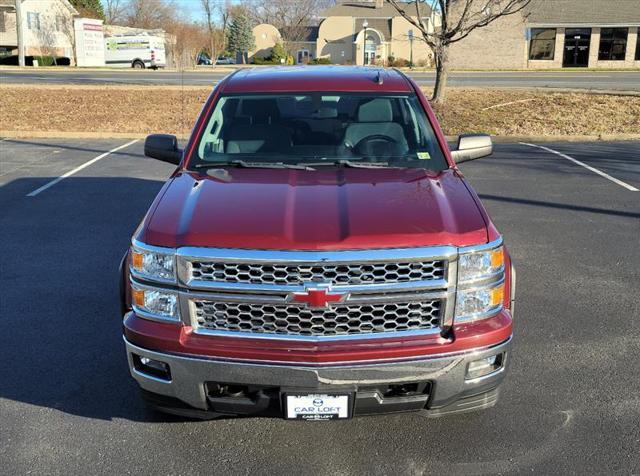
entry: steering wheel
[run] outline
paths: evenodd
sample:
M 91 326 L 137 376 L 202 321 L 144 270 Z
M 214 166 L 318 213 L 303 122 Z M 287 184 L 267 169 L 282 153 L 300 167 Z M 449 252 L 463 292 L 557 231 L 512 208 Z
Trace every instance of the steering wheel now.
M 375 134 L 363 138 L 354 145 L 353 151 L 359 155 L 372 156 L 393 155 L 393 151 L 395 151 L 399 145 L 397 140 L 389 136 L 381 134 Z

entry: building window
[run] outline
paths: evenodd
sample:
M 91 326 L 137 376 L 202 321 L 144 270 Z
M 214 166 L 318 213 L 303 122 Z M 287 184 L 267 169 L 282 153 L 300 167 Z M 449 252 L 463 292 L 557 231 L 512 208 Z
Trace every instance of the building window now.
M 551 29 L 535 28 L 531 30 L 531 35 L 529 57 L 530 60 L 553 60 L 555 55 L 555 51 L 556 29 Z
M 0 32 L 6 32 L 6 20 L 5 11 L 1 10 L 0 11 Z
M 602 28 L 601 31 L 599 51 L 599 55 L 598 59 L 602 61 L 620 61 L 625 60 L 628 34 L 628 28 Z
M 27 12 L 27 21 L 28 29 L 33 30 L 40 30 L 40 14 L 36 12 Z
M 638 31 L 638 36 L 636 46 L 635 59 L 636 61 L 640 61 L 640 28 Z
M 56 31 L 63 32 L 67 31 L 68 19 L 63 15 L 56 15 L 55 20 L 55 29 Z

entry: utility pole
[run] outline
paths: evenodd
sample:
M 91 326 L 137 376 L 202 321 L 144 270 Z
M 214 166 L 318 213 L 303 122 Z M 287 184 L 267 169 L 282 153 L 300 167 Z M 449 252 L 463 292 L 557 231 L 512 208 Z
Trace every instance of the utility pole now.
M 410 69 L 413 69 L 413 46 L 414 34 L 413 29 L 409 29 L 408 33 L 410 44 L 410 61 L 409 63 Z
M 25 54 L 24 35 L 23 28 L 22 5 L 22 0 L 16 0 L 15 4 L 16 12 L 16 21 L 17 41 L 19 62 L 19 66 L 22 67 L 26 66 L 25 59 Z

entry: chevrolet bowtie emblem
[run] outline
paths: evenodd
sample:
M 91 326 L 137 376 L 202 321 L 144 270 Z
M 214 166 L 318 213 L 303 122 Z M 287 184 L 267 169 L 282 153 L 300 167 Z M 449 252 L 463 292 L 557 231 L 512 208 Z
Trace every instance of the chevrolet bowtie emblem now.
M 327 288 L 311 288 L 311 287 L 302 292 L 297 292 L 290 295 L 289 302 L 303 303 L 312 308 L 324 308 L 328 307 L 333 303 L 339 303 L 344 302 L 348 295 L 347 293 L 336 293 L 332 292 Z

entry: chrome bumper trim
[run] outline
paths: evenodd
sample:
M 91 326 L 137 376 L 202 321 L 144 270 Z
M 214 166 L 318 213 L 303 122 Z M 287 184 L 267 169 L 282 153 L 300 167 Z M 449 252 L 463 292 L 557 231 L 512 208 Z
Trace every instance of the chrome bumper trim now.
M 148 350 L 132 344 L 124 338 L 131 374 L 141 387 L 148 391 L 177 398 L 195 408 L 208 409 L 204 382 L 213 381 L 235 384 L 256 385 L 329 391 L 336 387 L 354 387 L 382 383 L 386 384 L 407 382 L 428 381 L 435 383 L 430 406 L 435 408 L 446 405 L 466 395 L 496 386 L 504 379 L 505 372 L 497 372 L 480 381 L 465 381 L 466 369 L 470 361 L 509 351 L 511 339 L 491 347 L 479 348 L 451 354 L 439 354 L 425 358 L 391 362 L 345 363 L 341 366 L 322 366 L 316 367 L 298 364 L 286 365 L 275 363 L 256 363 L 220 360 L 170 354 Z M 162 381 L 135 370 L 131 353 L 167 363 L 171 369 L 171 381 Z

